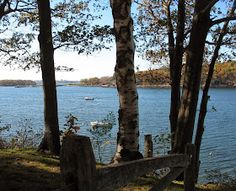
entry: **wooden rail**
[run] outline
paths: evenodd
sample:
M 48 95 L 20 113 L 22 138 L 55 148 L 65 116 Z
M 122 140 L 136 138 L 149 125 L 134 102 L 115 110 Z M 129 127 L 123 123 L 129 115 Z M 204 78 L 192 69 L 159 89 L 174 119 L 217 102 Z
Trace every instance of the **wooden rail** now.
M 142 159 L 134 161 L 121 163 L 113 165 L 108 166 L 97 170 L 97 189 L 106 191 L 111 189 L 109 188 L 111 188 L 115 189 L 123 186 L 127 184 L 138 177 L 154 171 L 154 170 L 163 168 L 168 167 L 172 168 L 173 167 L 186 167 L 189 163 L 189 157 L 186 155 L 166 155 L 168 156 L 150 158 Z
M 161 182 L 155 185 L 151 189 L 151 191 L 157 190 L 160 191 L 164 189 L 181 173 L 185 170 L 185 173 L 189 173 L 192 172 L 192 167 L 188 168 L 192 162 L 191 163 L 192 155 L 190 154 L 176 154 L 150 158 L 146 158 L 134 161 L 115 164 L 110 165 L 96 169 L 95 159 L 91 144 L 89 138 L 84 136 L 79 136 L 71 135 L 64 138 L 61 151 L 61 172 L 65 182 L 66 186 L 56 191 L 111 191 L 126 185 L 131 181 L 138 177 L 154 171 L 155 170 L 167 167 L 171 168 L 171 171 L 165 176 Z M 185 190 L 186 191 L 192 191 L 192 183 L 189 177 L 186 180 L 190 181 Z M 188 152 L 191 153 L 193 148 L 189 146 Z

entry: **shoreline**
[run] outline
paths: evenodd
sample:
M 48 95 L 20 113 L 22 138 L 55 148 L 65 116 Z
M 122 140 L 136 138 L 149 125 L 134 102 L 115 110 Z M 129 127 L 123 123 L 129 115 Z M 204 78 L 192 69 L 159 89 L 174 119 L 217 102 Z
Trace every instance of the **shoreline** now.
M 59 84 L 55 86 L 59 87 L 68 86 L 72 86 L 89 87 L 93 87 L 110 88 L 116 88 L 116 86 L 114 85 L 106 85 L 106 86 L 98 84 L 99 85 L 86 85 L 80 84 L 74 83 L 76 84 L 69 83 L 71 84 Z M 171 86 L 169 85 L 137 85 L 137 88 L 152 89 L 171 89 Z M 33 85 L 2 85 L 1 83 L 0 87 L 8 87 L 23 88 L 38 87 L 42 87 L 42 85 L 41 84 Z M 212 86 L 209 88 L 220 89 L 235 89 L 236 87 L 236 85 L 232 86 L 222 85 L 218 85 L 220 86 Z M 202 90 L 202 87 L 201 88 Z
M 171 89 L 171 86 L 167 85 L 137 85 L 137 88 L 156 89 Z M 73 86 L 88 87 L 94 87 L 109 88 L 116 88 L 116 86 L 112 85 L 104 87 L 103 85 L 89 85 L 73 84 L 70 84 L 66 85 L 61 85 L 64 86 Z M 235 89 L 236 87 L 236 86 L 226 86 L 220 85 L 222 86 L 212 86 L 209 88 L 220 89 Z

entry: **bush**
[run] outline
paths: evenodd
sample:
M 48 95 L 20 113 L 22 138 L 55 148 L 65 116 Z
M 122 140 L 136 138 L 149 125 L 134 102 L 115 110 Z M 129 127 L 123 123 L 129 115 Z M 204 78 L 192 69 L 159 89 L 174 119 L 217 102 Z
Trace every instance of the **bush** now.
M 11 125 L 5 125 L 2 127 L 0 127 L 0 144 L 0 148 L 32 148 L 36 147 L 39 143 L 42 137 L 42 131 L 36 132 L 37 131 L 33 130 L 32 123 L 30 119 L 21 119 L 18 123 L 16 132 L 11 134 L 10 133 L 10 138 L 6 138 L 2 136 L 1 135 L 4 132 L 8 131 L 13 128 L 12 127 Z
M 93 147 L 95 151 L 95 154 L 97 151 L 98 160 L 101 164 L 103 162 L 103 158 L 102 156 L 105 150 L 106 146 L 110 144 L 111 136 L 111 132 L 112 128 L 115 124 L 116 118 L 115 120 L 115 115 L 111 112 L 109 112 L 105 118 L 102 120 L 97 122 L 104 125 L 105 126 L 101 125 L 97 126 L 92 126 L 88 131 L 91 135 L 91 139 Z
M 35 131 L 32 126 L 33 126 L 31 119 L 22 119 L 18 122 L 18 126 L 16 132 L 12 137 L 10 143 L 10 147 L 15 148 L 36 148 L 39 143 L 43 135 L 42 131 Z
M 12 125 L 7 124 L 9 125 L 0 126 L 0 149 L 3 148 L 5 148 L 7 146 L 7 142 L 2 135 L 2 133 L 3 133 L 10 130 L 11 126 Z M 0 123 L 1 125 L 1 121 L 0 119 Z

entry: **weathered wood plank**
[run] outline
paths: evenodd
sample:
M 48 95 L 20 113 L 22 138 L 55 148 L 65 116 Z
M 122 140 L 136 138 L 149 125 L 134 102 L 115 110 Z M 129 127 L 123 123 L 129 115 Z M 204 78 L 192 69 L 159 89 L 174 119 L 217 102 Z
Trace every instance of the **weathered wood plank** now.
M 166 167 L 171 167 L 169 168 L 178 167 L 186 167 L 189 163 L 189 157 L 188 155 L 180 154 L 173 154 L 171 155 L 163 156 L 161 157 L 147 158 L 134 161 L 116 164 L 110 165 L 97 170 L 97 190 L 107 191 L 112 190 L 126 185 L 131 181 L 140 176 L 144 175 L 153 171 L 153 170 L 160 169 Z
M 164 177 L 159 181 L 161 182 L 159 182 L 152 187 L 149 191 L 161 191 L 168 187 L 171 183 L 174 180 L 183 172 L 185 168 L 177 167 L 176 168 L 172 168 L 170 172 Z
M 195 191 L 195 168 L 194 163 L 195 165 L 196 151 L 195 146 L 192 144 L 187 144 L 185 153 L 190 156 L 190 163 L 185 170 L 184 175 L 184 191 Z
M 96 189 L 96 166 L 95 159 L 90 140 L 88 137 L 83 136 L 67 135 L 63 140 L 60 157 L 60 162 L 61 172 L 64 179 L 66 185 L 74 184 L 75 182 L 76 186 L 76 191 L 95 191 Z
M 153 146 L 152 135 L 150 134 L 146 135 L 145 134 L 144 149 L 144 158 L 154 157 L 153 156 Z

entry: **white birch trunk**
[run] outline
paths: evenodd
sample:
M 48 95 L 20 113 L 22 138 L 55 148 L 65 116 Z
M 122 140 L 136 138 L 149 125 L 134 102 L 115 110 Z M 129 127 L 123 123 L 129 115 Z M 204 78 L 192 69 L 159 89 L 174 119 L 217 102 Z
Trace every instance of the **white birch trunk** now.
M 131 0 L 111 0 L 112 14 L 113 14 L 115 35 L 116 39 L 116 62 L 115 71 L 116 83 L 119 96 L 119 130 L 117 136 L 117 146 L 115 160 L 119 162 L 118 158 L 122 158 L 119 152 L 123 149 L 126 149 L 132 152 L 137 152 L 139 149 L 139 123 L 138 100 L 138 93 L 137 93 L 135 76 L 134 67 L 134 58 L 135 46 L 133 38 L 133 21 L 131 17 Z

